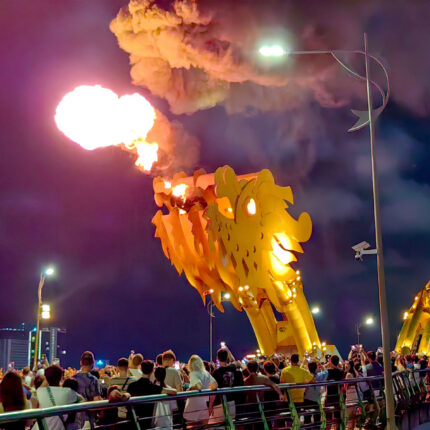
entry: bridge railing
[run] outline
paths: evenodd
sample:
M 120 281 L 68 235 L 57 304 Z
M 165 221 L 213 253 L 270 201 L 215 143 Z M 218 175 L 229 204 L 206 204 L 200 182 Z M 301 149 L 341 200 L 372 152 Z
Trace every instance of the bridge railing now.
M 66 429 L 77 428 L 74 420 L 72 425 L 68 417 L 76 416 L 76 421 L 87 428 L 96 429 L 129 429 L 140 430 L 154 428 L 166 430 L 193 428 L 191 429 L 222 428 L 233 430 L 237 427 L 258 430 L 289 428 L 318 428 L 323 429 L 335 423 L 342 429 L 360 427 L 366 424 L 385 424 L 383 376 L 305 384 L 279 384 L 285 396 L 282 402 L 276 399 L 270 387 L 264 386 L 248 386 L 211 390 L 189 391 L 170 396 L 163 394 L 157 395 L 133 397 L 124 402 L 94 401 L 41 409 L 34 409 L 0 414 L 0 428 L 15 428 L 14 424 L 20 422 L 24 425 L 30 425 L 36 421 L 40 430 L 47 430 L 60 424 Z M 402 428 L 414 428 L 416 425 L 430 420 L 430 403 L 426 402 L 427 393 L 426 376 L 430 369 L 393 373 L 393 384 L 396 407 L 396 417 Z M 312 388 L 314 386 L 322 395 L 315 404 L 294 403 L 293 399 L 297 391 Z M 217 414 L 208 421 L 207 407 L 209 399 L 216 395 L 219 401 Z M 190 414 L 200 419 L 196 421 L 183 420 L 183 403 L 187 404 L 185 418 Z M 123 418 L 118 417 L 118 408 L 127 411 Z M 178 405 L 178 410 L 172 411 L 172 404 Z M 328 399 L 326 387 L 331 387 Z

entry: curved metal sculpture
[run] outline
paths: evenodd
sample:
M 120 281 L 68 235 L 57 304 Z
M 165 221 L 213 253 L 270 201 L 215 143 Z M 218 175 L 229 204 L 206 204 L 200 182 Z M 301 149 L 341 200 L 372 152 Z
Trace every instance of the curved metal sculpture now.
M 164 252 L 180 275 L 183 271 L 191 285 L 199 291 L 204 303 L 208 294 L 219 310 L 223 311 L 222 301 L 225 294 L 229 293 L 231 303 L 239 310 L 245 310 L 253 327 L 260 349 L 266 354 L 282 351 L 315 352 L 326 346 L 321 344 L 303 290 L 300 274 L 290 267 L 290 263 L 297 261 L 295 253 L 303 253 L 300 243 L 305 242 L 310 238 L 312 227 L 310 216 L 303 212 L 296 221 L 288 212 L 288 204 L 293 204 L 293 195 L 290 187 L 277 186 L 270 171 L 266 170 L 253 174 L 236 176 L 232 168 L 225 166 L 218 169 L 215 174 L 206 174 L 202 171 L 196 172 L 193 177 L 187 177 L 184 173 L 176 174 L 171 181 L 161 178 L 154 178 L 155 202 L 160 207 L 164 206 L 169 210 L 166 215 L 159 209 L 152 221 L 156 228 L 155 236 L 160 238 Z M 282 315 L 283 320 L 278 321 L 275 316 L 274 309 Z
M 395 350 L 399 353 L 406 354 L 415 353 L 413 354 L 422 353 L 428 355 L 430 352 L 430 280 L 423 289 L 418 294 L 415 298 L 413 303 L 409 310 L 404 313 L 404 322 L 397 341 Z

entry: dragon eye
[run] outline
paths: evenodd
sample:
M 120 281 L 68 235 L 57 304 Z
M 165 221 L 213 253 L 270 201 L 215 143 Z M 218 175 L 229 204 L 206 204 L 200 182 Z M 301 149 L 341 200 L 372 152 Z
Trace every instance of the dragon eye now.
M 249 215 L 255 215 L 256 213 L 256 204 L 255 200 L 251 198 L 248 202 L 246 208 L 247 206 L 247 211 Z

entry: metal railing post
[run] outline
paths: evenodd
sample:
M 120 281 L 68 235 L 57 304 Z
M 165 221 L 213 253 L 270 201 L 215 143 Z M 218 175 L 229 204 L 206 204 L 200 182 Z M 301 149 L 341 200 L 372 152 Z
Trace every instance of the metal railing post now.
M 44 418 L 38 418 L 37 421 L 37 425 L 38 423 L 39 430 L 49 430 L 49 429 Z
M 362 400 L 362 394 L 359 389 L 357 381 L 354 385 L 356 390 L 358 402 L 358 406 L 360 410 L 360 417 L 358 421 L 358 427 L 361 428 L 364 424 L 366 420 L 366 414 L 365 407 Z
M 325 430 L 327 426 L 327 421 L 325 411 L 323 407 L 321 401 L 321 397 L 318 401 L 318 404 L 320 412 L 320 419 L 321 421 L 320 426 L 320 430 Z
M 286 392 L 290 413 L 293 423 L 292 429 L 297 430 L 295 429 L 300 429 L 300 418 L 297 412 L 297 410 L 290 394 L 289 388 L 286 388 L 285 392 Z
M 340 421 L 339 425 L 341 430 L 345 430 L 347 421 L 346 404 L 345 398 L 344 397 L 342 391 L 341 385 L 338 385 L 339 402 L 340 414 Z
M 263 425 L 264 430 L 269 430 L 269 426 L 268 426 L 264 411 L 263 406 L 260 400 L 258 392 L 256 393 L 256 397 L 258 404 L 259 410 Z
M 235 425 L 233 420 L 230 414 L 228 403 L 226 398 L 226 394 L 222 395 L 222 403 L 224 414 L 225 420 L 224 418 L 225 429 L 228 430 L 235 430 Z
M 130 405 L 129 408 L 131 409 L 129 409 L 131 413 L 132 419 L 134 426 L 135 430 L 141 430 L 140 424 L 136 413 L 134 407 L 134 405 Z

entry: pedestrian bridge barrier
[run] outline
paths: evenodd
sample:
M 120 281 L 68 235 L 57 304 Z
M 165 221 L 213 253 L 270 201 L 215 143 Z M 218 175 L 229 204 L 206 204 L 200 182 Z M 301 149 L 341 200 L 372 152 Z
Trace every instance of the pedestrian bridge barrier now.
M 48 430 L 51 426 L 48 417 L 59 416 L 65 429 L 78 428 L 75 423 L 69 424 L 68 416 L 85 416 L 87 420 L 84 427 L 94 429 L 127 429 L 140 430 L 156 428 L 161 429 L 205 429 L 224 428 L 228 430 L 240 429 L 259 430 L 297 428 L 322 429 L 334 427 L 342 429 L 385 427 L 385 418 L 383 377 L 368 377 L 334 382 L 330 381 L 313 384 L 279 384 L 285 396 L 284 401 L 273 400 L 275 396 L 270 387 L 261 386 L 226 388 L 215 390 L 189 391 L 172 396 L 157 395 L 134 397 L 124 402 L 110 402 L 106 400 L 73 404 L 42 409 L 34 409 L 0 414 L 0 428 L 23 428 L 37 422 L 39 430 Z M 397 372 L 393 374 L 394 393 L 396 408 L 396 423 L 398 429 L 412 429 L 423 423 L 430 421 L 430 404 L 427 400 L 428 394 L 427 382 L 430 369 L 411 372 Z M 187 399 L 204 396 L 208 398 L 215 395 L 219 396 L 221 403 L 221 413 L 208 421 L 192 422 L 184 420 L 181 411 Z M 318 386 L 322 394 L 320 401 L 310 405 L 293 403 L 291 393 L 295 389 L 304 389 Z M 138 416 L 139 406 L 153 404 L 145 409 L 155 411 L 151 416 Z M 170 406 L 166 408 L 159 407 L 160 404 L 171 405 L 165 400 L 177 400 L 178 410 L 170 412 Z M 127 409 L 126 418 L 118 418 L 118 407 Z M 326 401 L 325 389 L 330 386 L 337 389 L 330 389 L 330 400 Z

